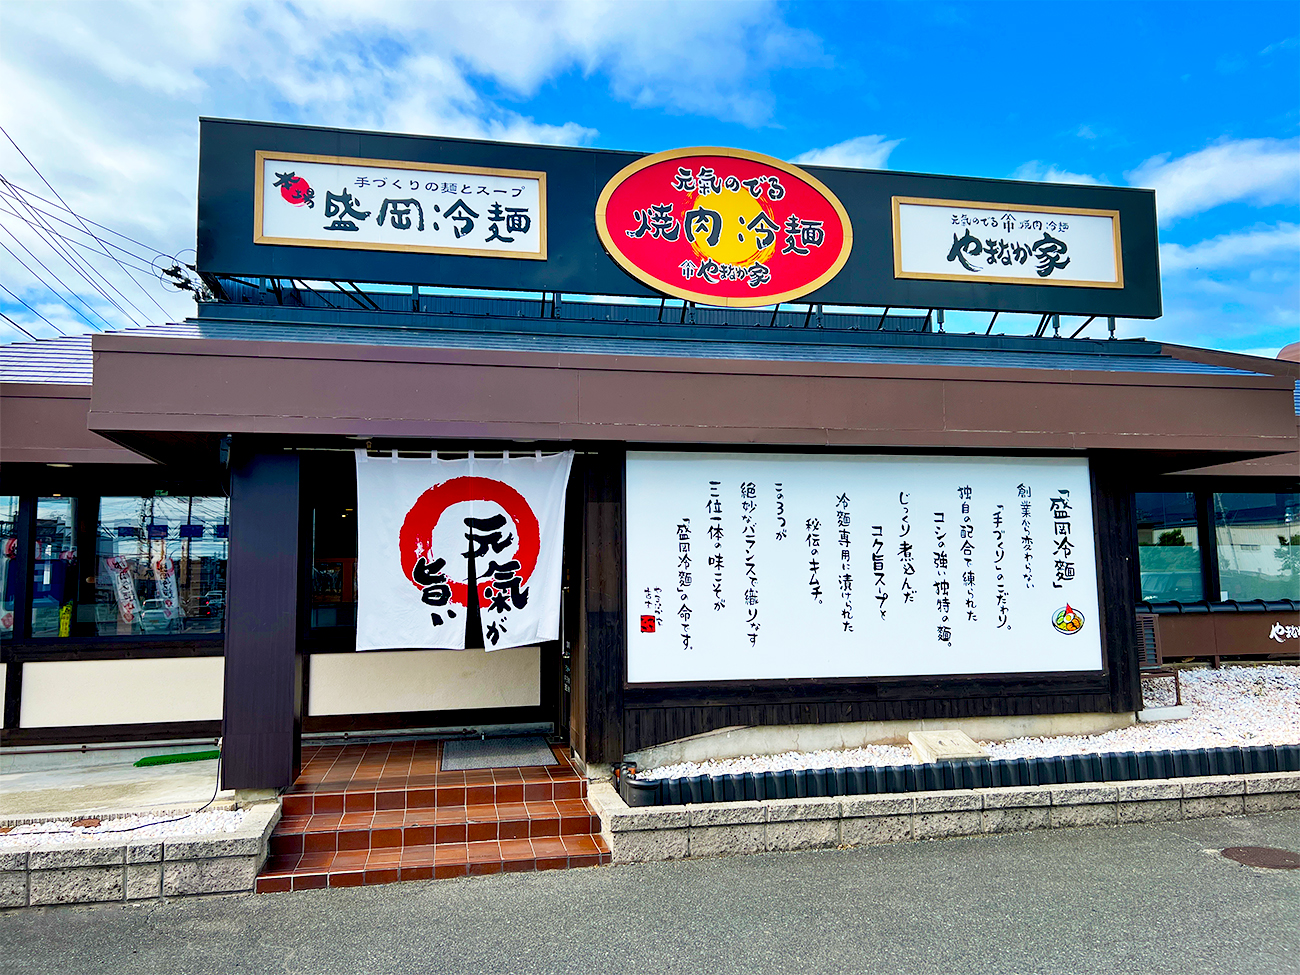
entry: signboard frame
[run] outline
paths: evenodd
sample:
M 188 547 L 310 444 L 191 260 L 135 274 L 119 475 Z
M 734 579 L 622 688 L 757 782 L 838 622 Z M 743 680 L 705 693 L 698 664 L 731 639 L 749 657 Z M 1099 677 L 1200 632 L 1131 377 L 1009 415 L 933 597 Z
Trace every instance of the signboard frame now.
M 667 295 L 632 276 L 609 255 L 597 232 L 594 212 L 600 193 L 614 175 L 648 154 L 612 150 L 551 146 L 205 118 L 200 121 L 197 269 L 206 274 L 275 279 L 330 280 L 475 289 L 659 298 Z M 834 195 L 848 214 L 854 247 L 837 275 L 797 300 L 808 304 L 1141 318 L 1159 318 L 1162 310 L 1154 191 L 1140 188 L 1002 180 L 817 166 L 800 166 Z M 432 168 L 463 167 L 547 174 L 547 259 L 521 260 L 509 256 L 387 251 L 257 243 L 252 235 L 257 151 L 427 165 Z M 924 280 L 894 277 L 892 197 L 970 201 L 1018 208 L 1114 210 L 1122 216 L 1123 288 L 1040 283 L 1009 283 L 975 280 Z
M 1058 206 L 1050 206 L 895 196 L 892 200 L 894 275 L 897 279 L 1005 284 L 1063 286 L 1115 289 L 1124 289 L 1124 275 L 1120 211 L 1113 209 L 1098 209 Z M 1026 276 L 1012 277 L 993 275 L 981 275 L 977 278 L 970 275 L 942 274 L 903 270 L 901 206 L 910 205 L 1075 215 L 1108 218 L 1112 223 L 1112 242 L 1116 272 L 1116 281 L 1086 281 L 1044 278 L 1032 280 Z
M 840 200 L 823 182 L 797 166 L 762 154 L 740 149 L 716 147 L 693 147 L 666 151 L 647 155 L 626 166 L 611 178 L 602 189 L 595 208 L 596 229 L 602 243 L 608 253 L 626 272 L 655 290 L 686 300 L 726 307 L 761 307 L 793 301 L 815 291 L 834 278 L 842 269 L 850 257 L 853 246 L 853 232 L 852 221 Z M 722 298 L 710 303 L 707 293 L 663 281 L 638 266 L 635 260 L 627 255 L 609 230 L 607 219 L 609 203 L 614 193 L 628 178 L 645 169 L 666 161 L 704 156 L 740 159 L 773 167 L 809 185 L 827 202 L 839 217 L 844 232 L 840 252 L 830 267 L 819 276 L 793 289 L 760 297 Z
M 257 150 L 255 156 L 254 210 L 253 240 L 255 244 L 408 253 L 440 254 L 476 257 L 498 257 L 510 259 L 547 260 L 547 201 L 546 172 L 407 161 Z M 378 168 L 426 171 L 434 168 L 442 172 L 503 177 L 515 177 L 539 181 L 539 249 L 535 252 L 487 251 L 480 249 L 411 244 L 389 244 L 343 239 L 288 238 L 269 236 L 264 233 L 265 163 L 267 159 L 343 166 L 370 166 Z

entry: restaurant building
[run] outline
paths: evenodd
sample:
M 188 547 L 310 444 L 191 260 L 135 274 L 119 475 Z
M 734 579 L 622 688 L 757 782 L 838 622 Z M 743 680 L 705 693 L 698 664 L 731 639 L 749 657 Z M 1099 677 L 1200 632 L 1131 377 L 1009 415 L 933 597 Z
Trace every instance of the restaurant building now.
M 204 119 L 201 133 L 196 316 L 135 330 L 7 345 L 0 350 L 0 498 L 4 747 L 222 737 L 226 788 L 283 789 L 298 775 L 303 735 L 548 733 L 589 766 L 607 766 L 650 747 L 725 728 L 1008 716 L 1130 715 L 1139 708 L 1143 632 L 1166 658 L 1296 657 L 1300 642 L 1300 364 L 1113 336 L 1107 321 L 1161 315 L 1153 192 L 796 166 L 737 150 L 695 149 L 643 155 Z M 945 311 L 987 312 L 980 332 L 948 332 Z M 1038 314 L 1033 335 L 998 332 L 999 314 Z

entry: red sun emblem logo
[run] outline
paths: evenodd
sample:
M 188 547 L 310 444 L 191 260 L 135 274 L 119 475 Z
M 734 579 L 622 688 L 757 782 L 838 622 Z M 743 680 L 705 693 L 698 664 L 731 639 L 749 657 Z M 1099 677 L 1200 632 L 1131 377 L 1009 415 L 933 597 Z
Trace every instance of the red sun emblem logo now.
M 538 520 L 524 497 L 512 487 L 494 479 L 466 476 L 451 479 L 424 492 L 407 513 L 399 533 L 399 547 L 403 574 L 418 590 L 422 585 L 416 578 L 418 561 L 438 555 L 432 549 L 435 530 L 448 509 L 459 503 L 477 501 L 498 505 L 512 524 L 516 543 L 513 559 L 519 563 L 517 574 L 520 586 L 525 585 L 536 565 L 540 549 L 540 529 Z M 468 583 L 447 578 L 451 603 L 468 606 Z M 480 575 L 477 581 L 480 608 L 488 608 L 490 601 L 483 591 L 493 585 L 493 578 L 482 575 L 484 567 L 480 564 L 475 568 Z M 458 549 L 452 557 L 461 555 Z
M 310 208 L 314 207 L 314 198 L 315 192 L 306 180 L 292 172 L 286 173 L 276 173 L 277 180 L 273 185 L 279 188 L 283 199 L 295 206 L 306 206 Z

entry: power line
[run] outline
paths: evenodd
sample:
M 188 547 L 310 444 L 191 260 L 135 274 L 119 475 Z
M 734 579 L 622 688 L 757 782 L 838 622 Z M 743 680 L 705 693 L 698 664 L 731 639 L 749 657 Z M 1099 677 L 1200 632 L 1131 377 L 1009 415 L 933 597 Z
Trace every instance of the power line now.
M 111 324 L 70 287 L 38 257 L 7 227 L 0 223 L 0 227 L 34 260 L 69 293 L 110 328 Z M 93 329 L 98 327 L 73 306 L 45 281 L 28 268 L 25 263 L 10 251 L 11 255 L 31 273 L 70 307 L 75 312 L 89 323 Z M 21 219 L 20 215 L 14 214 Z M 6 245 L 6 250 L 10 249 Z M 5 210 L 0 212 L 9 212 Z
M 132 324 L 136 326 L 140 324 L 87 273 L 87 269 L 112 287 L 99 271 L 85 261 L 78 262 L 73 254 L 56 241 L 53 229 L 48 227 L 38 212 L 23 200 L 18 201 L 29 210 L 36 221 L 34 228 L 43 241 L 65 260 L 89 286 L 97 292 Z M 0 185 L 11 186 L 8 180 L 0 173 Z
M 149 245 L 87 218 L 79 217 L 78 219 L 82 221 L 144 248 L 148 251 L 155 251 L 157 256 L 167 256 Z M 70 209 L 46 198 L 11 181 L 7 181 L 9 186 L 19 193 L 30 196 L 64 212 L 73 213 Z
M 108 246 L 135 260 L 149 265 L 154 259 L 137 253 L 127 248 L 109 242 Z M 39 207 L 34 207 L 35 210 L 58 223 L 78 233 L 85 233 L 78 226 L 51 213 Z M 43 229 L 34 224 L 31 219 L 14 209 L 11 204 L 6 203 L 0 211 L 7 213 L 22 221 L 35 229 Z M 31 207 L 26 201 L 22 201 L 17 196 L 3 191 L 3 184 L 0 184 L 0 200 L 8 201 L 13 200 L 22 202 L 24 206 Z M 57 234 L 62 239 L 86 249 L 86 245 L 72 237 L 62 234 Z M 156 256 L 167 257 L 159 252 Z
M 26 270 L 65 304 L 75 313 L 85 320 L 92 328 L 98 331 L 102 331 L 83 313 L 69 302 L 63 295 L 50 285 L 27 265 L 21 258 L 16 255 L 10 247 L 2 241 L 0 241 L 0 246 Z M 31 257 L 66 289 L 81 301 L 89 310 L 90 307 L 82 299 L 69 289 L 68 289 L 66 284 L 65 284 L 37 258 L 16 238 L 9 229 L 0 227 L 2 229 L 12 237 Z M 103 319 L 106 325 L 110 324 L 100 316 L 102 321 Z M 93 313 L 94 310 L 90 309 Z
M 48 325 L 56 330 L 63 336 L 68 334 L 40 313 L 20 297 L 12 292 L 0 282 L 0 288 L 25 307 Z
M 4 318 L 10 324 L 34 341 L 36 340 L 36 336 L 32 334 L 4 313 L 0 311 L 0 318 Z
M 0 126 L 0 134 L 3 134 L 14 147 L 31 168 L 65 208 L 76 217 L 79 222 L 83 225 L 88 235 L 92 236 L 96 241 L 100 243 L 105 255 L 108 256 L 121 266 L 121 262 L 112 256 L 102 242 L 89 228 L 78 214 L 70 208 L 66 202 L 21 149 L 3 126 Z M 168 315 L 166 311 L 156 299 L 148 292 L 144 289 L 142 285 L 132 277 L 131 279 L 140 289 L 155 305 L 164 316 Z M 119 291 L 118 293 L 135 308 L 134 304 L 132 303 Z M 143 313 L 137 307 L 136 309 L 143 317 Z
M 30 220 L 14 210 L 5 203 L 0 202 L 0 215 L 8 215 L 24 223 L 31 229 L 40 233 L 51 233 L 60 240 L 65 242 L 81 250 L 99 254 L 83 242 L 57 231 L 47 231 L 33 224 Z M 156 268 L 151 264 L 144 264 L 145 259 L 132 253 L 123 251 L 127 259 L 126 267 L 130 270 L 156 278 Z M 8 199 L 1 192 L 0 199 Z M 73 226 L 64 221 L 58 221 L 68 226 Z M 138 264 L 132 264 L 131 261 L 142 262 Z

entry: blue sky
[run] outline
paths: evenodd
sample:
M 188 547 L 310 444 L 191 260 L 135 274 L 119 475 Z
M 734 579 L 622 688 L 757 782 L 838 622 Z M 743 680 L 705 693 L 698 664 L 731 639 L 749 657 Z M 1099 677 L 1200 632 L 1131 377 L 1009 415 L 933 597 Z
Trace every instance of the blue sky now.
M 1121 322 L 1121 334 L 1269 355 L 1300 336 L 1300 3 L 1132 3 L 385 3 L 29 4 L 9 1 L 0 7 L 0 90 L 25 95 L 0 101 L 0 122 L 73 209 L 170 256 L 193 246 L 197 118 L 206 115 L 651 151 L 700 144 L 737 146 L 796 161 L 981 176 L 1154 186 L 1160 211 L 1165 317 L 1155 322 Z M 100 258 L 116 309 L 32 235 L 0 202 L 0 238 L 32 269 L 37 255 L 77 293 L 64 303 L 1 249 L 0 281 L 33 310 L 0 291 L 0 311 L 39 336 L 89 328 L 79 311 L 101 327 L 189 314 L 189 299 L 147 279 L 141 288 Z M 0 174 L 17 186 L 50 195 L 12 145 L 0 138 Z M 0 319 L 0 342 L 24 338 Z

